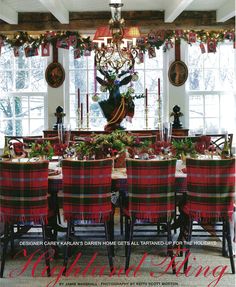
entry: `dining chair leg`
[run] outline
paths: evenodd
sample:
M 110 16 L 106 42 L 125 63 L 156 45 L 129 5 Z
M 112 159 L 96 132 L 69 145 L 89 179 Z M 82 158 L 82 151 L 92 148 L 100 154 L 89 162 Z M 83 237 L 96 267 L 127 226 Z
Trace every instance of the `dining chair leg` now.
M 56 195 L 56 202 L 55 200 L 56 208 L 56 212 L 58 223 L 61 224 L 60 208 L 59 205 L 59 199 L 56 193 L 55 197 Z
M 45 262 L 47 269 L 47 276 L 50 277 L 51 275 L 50 267 L 50 263 L 48 249 L 45 244 L 46 240 L 46 226 L 43 220 L 42 219 L 41 226 L 42 224 L 42 228 L 43 244 L 43 248 L 46 255 L 45 258 Z
M 14 224 L 11 224 L 9 230 L 10 228 L 9 232 L 10 230 L 10 238 L 11 252 L 11 256 L 13 257 L 15 252 L 14 243 Z
M 160 225 L 160 223 L 158 223 L 156 224 L 157 228 L 157 237 L 159 235 L 161 230 Z
M 125 244 L 126 242 L 125 247 L 125 257 L 127 257 L 128 247 L 127 243 L 129 239 L 130 227 L 130 218 L 127 216 L 125 216 Z
M 178 256 L 181 257 L 183 256 L 183 251 L 184 241 L 188 240 L 187 239 L 188 233 L 189 219 L 190 221 L 189 217 L 182 212 L 179 219 L 180 221 L 180 232 L 177 240 L 178 244 L 177 246 L 178 248 Z
M 67 274 L 66 273 L 66 271 L 68 260 L 68 247 L 70 246 L 66 245 L 65 247 L 64 256 L 64 260 L 63 264 L 64 268 L 63 275 Z M 66 238 L 66 242 L 69 242 L 70 237 L 71 233 L 71 222 L 70 219 L 67 223 L 67 229 Z
M 130 261 L 131 251 L 131 246 L 133 238 L 133 234 L 135 221 L 135 218 L 131 218 L 131 220 L 129 226 L 129 238 L 128 242 L 125 242 L 128 244 L 127 249 L 125 268 L 125 271 L 128 270 Z
M 75 231 L 75 226 L 74 222 L 69 223 L 71 224 L 70 227 L 71 233 L 69 233 L 73 236 L 75 236 L 76 230 Z
M 128 241 L 129 237 L 129 230 L 130 224 L 130 220 L 128 216 L 125 216 L 125 241 Z
M 109 234 L 109 240 L 112 242 L 114 242 L 114 217 L 113 215 L 109 221 L 108 225 L 109 229 L 108 228 Z M 111 248 L 112 255 L 114 258 L 115 253 L 114 255 L 114 246 L 112 243 Z
M 181 225 L 180 228 L 180 232 L 177 240 L 176 247 L 177 251 L 175 252 L 177 252 L 177 256 L 180 257 L 184 256 L 183 255 L 183 250 L 184 240 L 184 236 L 185 226 Z
M 227 256 L 226 245 L 226 223 L 224 219 L 222 226 L 222 256 L 226 257 Z
M 124 214 L 123 209 L 123 201 L 121 197 L 123 196 L 119 195 L 119 203 L 120 217 L 120 235 L 123 235 L 123 230 L 124 232 L 123 227 L 123 218 Z
M 188 232 L 186 247 L 186 251 L 185 256 L 186 261 L 184 265 L 184 271 L 186 271 L 188 266 L 188 255 L 190 251 L 191 241 L 192 233 L 192 229 L 193 223 L 192 219 L 189 219 Z
M 230 230 L 230 224 L 228 218 L 225 223 L 226 223 L 226 238 L 228 246 L 230 260 L 232 273 L 235 274 L 235 268 L 233 255 L 232 244 Z
M 170 257 L 171 257 L 172 263 L 172 270 L 173 274 L 176 274 L 176 269 L 175 262 L 173 258 L 174 258 L 173 249 L 173 244 L 171 232 L 171 224 L 169 220 L 167 223 L 167 234 L 168 250 L 167 252 Z
M 0 278 L 3 278 L 4 269 L 5 265 L 6 255 L 9 239 L 9 225 L 10 224 L 6 223 L 4 225 L 4 232 L 3 247 L 1 261 L 1 265 Z
M 111 246 L 109 245 L 110 244 L 106 245 L 108 255 L 108 259 L 111 273 L 113 270 L 113 265 L 112 250 Z M 104 223 L 105 233 L 106 241 L 109 241 L 110 240 L 109 229 L 111 229 L 107 226 L 109 225 L 107 221 Z

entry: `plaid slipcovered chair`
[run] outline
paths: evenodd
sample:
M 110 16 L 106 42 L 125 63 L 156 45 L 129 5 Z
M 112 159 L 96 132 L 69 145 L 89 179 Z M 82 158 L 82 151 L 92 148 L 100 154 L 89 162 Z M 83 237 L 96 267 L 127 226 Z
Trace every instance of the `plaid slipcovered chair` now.
M 130 244 L 126 246 L 126 260 L 125 269 L 127 270 L 129 266 L 131 251 L 131 244 L 133 237 L 134 226 L 137 220 L 154 223 L 167 223 L 167 229 L 168 253 L 172 259 L 173 257 L 171 230 L 170 224 L 173 217 L 174 219 L 175 209 L 175 192 L 174 188 L 175 184 L 176 159 L 164 160 L 142 160 L 126 159 L 128 191 L 128 206 L 126 211 L 126 240 L 128 240 Z M 172 266 L 173 273 L 175 273 L 174 263 Z
M 85 227 L 88 223 L 99 224 L 104 223 L 106 241 L 113 241 L 113 211 L 111 201 L 111 178 L 113 159 L 102 159 L 100 160 L 90 160 L 86 161 L 80 160 L 72 161 L 74 160 L 63 160 L 62 163 L 63 185 L 63 194 L 64 192 L 63 207 L 64 217 L 67 222 L 67 232 L 66 241 L 71 240 L 72 230 L 74 231 L 74 226 L 78 224 L 85 224 Z M 108 258 L 111 270 L 113 268 L 112 251 L 113 251 L 111 247 L 107 246 Z M 68 259 L 68 245 L 66 245 L 64 257 L 64 266 L 66 271 Z
M 187 158 L 186 162 L 187 174 L 187 188 L 188 188 L 186 205 L 183 207 L 183 211 L 188 217 L 188 234 L 186 251 L 185 256 L 187 257 L 190 250 L 190 244 L 192 232 L 193 221 L 205 223 L 223 222 L 223 244 L 225 238 L 227 240 L 230 258 L 232 273 L 235 274 L 235 269 L 233 257 L 231 237 L 230 234 L 230 221 L 232 218 L 234 208 L 235 188 L 235 158 L 218 160 L 204 160 Z M 186 270 L 188 265 L 188 261 L 187 259 L 184 268 Z
M 27 231 L 35 224 L 41 224 L 42 227 L 43 241 L 45 241 L 45 224 L 47 223 L 48 207 L 47 197 L 48 189 L 48 161 L 23 163 L 8 162 L 0 161 L 0 221 L 4 223 L 4 231 L 3 246 L 0 277 L 3 277 L 7 249 L 9 241 L 11 241 L 11 246 L 13 250 L 14 239 L 18 237 L 22 232 Z M 46 263 L 48 276 L 50 276 L 50 268 L 48 256 L 47 256 Z M 18 223 L 18 228 L 17 232 L 14 232 L 15 228 L 13 226 Z M 47 251 L 44 244 L 44 252 Z M 27 228 L 23 229 L 26 224 Z

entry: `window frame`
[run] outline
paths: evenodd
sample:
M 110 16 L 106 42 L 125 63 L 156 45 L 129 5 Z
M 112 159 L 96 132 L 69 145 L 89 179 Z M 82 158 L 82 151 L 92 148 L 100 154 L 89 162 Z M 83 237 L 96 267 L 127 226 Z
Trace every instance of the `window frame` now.
M 2 91 L 0 100 L 6 97 L 9 97 L 13 99 L 17 97 L 28 97 L 27 101 L 28 113 L 27 117 L 18 117 L 27 121 L 27 133 L 22 129 L 22 135 L 32 135 L 31 120 L 39 119 L 42 120 L 43 129 L 47 128 L 48 120 L 48 86 L 44 77 L 45 88 L 40 91 L 33 91 L 30 89 L 32 81 L 31 71 L 36 69 L 30 63 L 29 66 L 24 67 L 17 67 L 16 60 L 17 60 L 14 55 L 13 50 L 9 47 L 4 47 L 4 49 L 7 49 L 6 53 L 12 53 L 12 57 L 14 57 L 12 61 L 10 66 L 5 69 L 3 64 L 0 71 L 11 71 L 13 79 L 12 85 L 12 89 L 8 91 Z M 32 117 L 30 110 L 30 98 L 35 96 L 42 97 L 43 101 L 43 113 L 42 117 Z M 25 71 L 29 73 L 29 85 L 27 89 L 16 89 L 17 73 L 20 71 Z M 15 100 L 13 100 L 12 111 L 13 117 L 4 117 L 4 115 L 1 116 L 1 122 L 3 123 L 11 119 L 13 120 L 13 131 L 12 136 L 16 136 L 17 131 L 16 130 L 16 125 L 17 117 L 15 113 Z M 45 74 L 45 71 L 48 65 L 51 61 L 52 56 L 46 57 L 42 57 L 39 49 L 39 56 L 33 56 L 36 57 L 45 58 L 45 64 L 40 71 L 42 71 L 43 75 Z M 4 141 L 0 137 L 0 147 L 4 145 Z M 3 130 L 2 134 L 7 136 L 9 134 L 5 134 Z M 3 51 L 1 57 L 3 57 L 5 51 Z M 26 55 L 22 54 L 23 58 Z M 24 53 L 23 51 L 20 53 Z
M 230 89 L 222 90 L 217 89 L 213 90 L 205 90 L 201 89 L 197 90 L 192 90 L 188 89 L 190 88 L 189 79 L 186 83 L 186 100 L 188 104 L 188 120 L 190 131 L 189 133 L 200 132 L 200 129 L 196 131 L 194 128 L 191 128 L 191 119 L 198 119 L 203 121 L 203 124 L 201 132 L 208 133 L 212 133 L 221 132 L 228 129 L 223 124 L 224 120 L 222 114 L 224 114 L 224 109 L 222 106 L 223 97 L 230 93 L 234 98 L 234 106 L 236 106 L 236 91 L 232 92 Z M 203 97 L 203 116 L 191 116 L 190 96 L 198 95 Z M 218 103 L 218 113 L 217 117 L 206 116 L 206 95 L 216 95 Z M 202 64 L 200 68 L 204 79 L 205 70 L 217 70 L 219 74 L 221 67 L 220 63 L 224 57 L 220 52 L 216 65 L 213 67 L 209 67 L 205 65 L 203 60 L 201 58 Z M 216 130 L 211 130 L 207 129 L 207 120 L 215 118 L 218 122 L 218 129 L 216 126 Z M 228 45 L 233 50 L 232 41 L 228 43 L 222 43 L 218 45 Z M 189 51 L 191 48 L 191 46 L 188 46 L 187 54 L 187 58 L 189 62 Z M 234 67 L 236 67 L 236 56 L 234 52 Z M 236 74 L 234 68 L 234 87 L 235 85 L 235 80 Z M 193 67 L 188 65 L 190 69 Z M 216 53 L 219 53 L 218 49 Z M 235 115 L 234 120 L 236 119 Z M 203 85 L 204 88 L 204 82 Z M 234 127 L 235 130 L 235 124 Z

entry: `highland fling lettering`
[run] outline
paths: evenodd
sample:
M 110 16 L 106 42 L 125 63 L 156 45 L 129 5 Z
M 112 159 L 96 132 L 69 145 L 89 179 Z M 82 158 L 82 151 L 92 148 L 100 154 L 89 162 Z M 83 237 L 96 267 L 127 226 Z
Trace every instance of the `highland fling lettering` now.
M 183 273 L 183 267 L 187 259 L 191 258 L 191 251 L 188 255 L 188 257 L 177 261 L 177 255 L 170 259 L 169 255 L 163 259 L 156 255 L 151 255 L 145 252 L 137 265 L 131 265 L 128 270 L 125 271 L 124 267 L 114 267 L 111 272 L 108 265 L 96 265 L 96 260 L 98 256 L 98 252 L 94 253 L 85 267 L 80 267 L 79 262 L 83 256 L 81 252 L 79 252 L 67 268 L 65 276 L 71 278 L 91 276 L 93 277 L 98 276 L 98 277 L 107 276 L 112 277 L 116 276 L 119 277 L 123 276 L 136 278 L 142 275 L 142 266 L 149 264 L 151 270 L 149 273 L 150 278 L 159 278 L 168 272 L 172 272 L 173 263 L 177 273 L 172 275 L 178 277 L 182 276 L 187 277 L 204 277 L 209 279 L 210 282 L 205 287 L 216 287 L 224 275 L 228 267 L 227 265 L 219 265 L 210 267 L 209 265 L 204 266 L 200 265 L 195 266 L 189 265 L 186 271 Z M 21 268 L 11 270 L 8 274 L 8 278 L 16 278 L 21 276 L 28 270 L 30 270 L 32 278 L 39 276 L 46 277 L 48 268 L 46 265 L 41 271 L 39 264 L 45 261 L 45 257 L 48 257 L 51 263 L 54 261 L 53 254 L 49 254 L 48 251 L 43 253 L 38 249 L 29 255 L 26 249 L 23 249 L 15 255 L 15 258 L 23 255 L 23 257 L 27 260 Z M 65 267 L 61 265 L 55 265 L 57 266 L 52 266 L 50 272 L 51 276 L 55 276 L 45 287 L 54 287 L 64 278 L 63 274 Z M 194 256 L 192 260 L 197 261 Z

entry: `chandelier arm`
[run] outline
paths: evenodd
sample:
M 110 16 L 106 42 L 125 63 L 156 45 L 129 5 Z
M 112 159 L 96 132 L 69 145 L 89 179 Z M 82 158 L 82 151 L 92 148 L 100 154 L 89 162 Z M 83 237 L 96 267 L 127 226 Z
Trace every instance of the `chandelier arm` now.
M 118 76 L 121 70 L 127 70 L 127 72 L 134 69 L 135 60 L 138 55 L 138 51 L 135 47 L 127 48 L 122 48 L 122 40 L 124 37 L 125 30 L 124 27 L 124 19 L 121 18 L 121 8 L 123 5 L 123 3 L 117 3 L 115 0 L 115 3 L 111 1 L 110 5 L 111 9 L 111 13 L 112 17 L 109 22 L 110 35 L 112 36 L 111 42 L 109 43 L 107 47 L 98 48 L 95 52 L 95 61 L 97 68 L 103 71 L 102 75 L 106 75 L 104 73 L 109 71 L 112 72 L 112 69 Z M 107 33 L 105 37 L 110 37 Z

